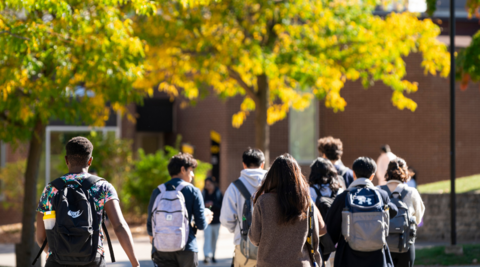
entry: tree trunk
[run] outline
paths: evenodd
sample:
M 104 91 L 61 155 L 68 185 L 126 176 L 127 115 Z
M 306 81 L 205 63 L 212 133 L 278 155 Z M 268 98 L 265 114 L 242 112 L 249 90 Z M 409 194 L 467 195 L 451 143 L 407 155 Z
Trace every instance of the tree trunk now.
M 45 134 L 45 126 L 38 117 L 35 124 L 30 142 L 25 175 L 25 181 L 24 196 L 22 216 L 22 224 L 21 243 L 16 246 L 16 266 L 31 266 L 32 261 L 38 252 L 33 250 L 36 246 L 35 240 L 35 229 L 34 224 L 36 216 L 36 210 L 38 201 L 37 196 L 37 186 L 39 167 L 43 141 Z
M 268 80 L 267 75 L 264 74 L 257 76 L 257 86 L 258 90 L 257 92 L 258 100 L 256 104 L 255 111 L 255 147 L 263 151 L 265 156 L 265 166 L 267 169 L 270 165 L 269 145 L 270 143 L 270 128 L 267 122 L 267 112 L 269 105 L 270 92 L 268 85 Z

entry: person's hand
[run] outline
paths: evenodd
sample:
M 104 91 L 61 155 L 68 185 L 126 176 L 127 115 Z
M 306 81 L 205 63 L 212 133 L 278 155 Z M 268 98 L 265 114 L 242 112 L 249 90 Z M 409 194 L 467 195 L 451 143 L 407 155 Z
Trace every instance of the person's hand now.
M 206 202 L 205 203 L 205 207 L 208 208 L 212 207 L 213 205 L 213 201 L 208 201 Z
M 211 210 L 207 209 L 205 209 L 205 217 L 208 225 L 209 224 L 212 222 L 213 218 L 213 212 Z
M 153 236 L 149 236 L 150 242 L 152 245 L 153 243 Z

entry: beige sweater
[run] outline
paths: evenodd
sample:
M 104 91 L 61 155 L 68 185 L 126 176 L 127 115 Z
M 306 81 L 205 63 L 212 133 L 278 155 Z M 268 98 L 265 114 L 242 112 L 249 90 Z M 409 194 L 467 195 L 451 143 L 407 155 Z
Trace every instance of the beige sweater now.
M 249 237 L 254 245 L 259 247 L 258 251 L 257 264 L 258 267 L 279 267 L 283 266 L 288 267 L 312 267 L 306 244 L 308 232 L 308 223 L 307 219 L 299 220 L 292 224 L 280 225 L 277 223 L 280 215 L 280 208 L 278 204 L 276 193 L 266 193 L 260 197 L 254 207 L 252 223 L 249 233 Z M 315 253 L 315 258 L 320 267 L 322 265 L 322 261 L 318 250 L 319 236 L 326 234 L 326 227 L 318 209 L 315 207 L 315 213 L 317 218 L 313 236 Z

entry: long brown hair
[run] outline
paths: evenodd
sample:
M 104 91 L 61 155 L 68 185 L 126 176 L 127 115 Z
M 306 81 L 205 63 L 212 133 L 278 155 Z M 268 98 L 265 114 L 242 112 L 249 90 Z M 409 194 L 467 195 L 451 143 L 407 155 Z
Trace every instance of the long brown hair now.
M 306 218 L 306 211 L 308 210 L 310 201 L 309 188 L 308 182 L 302 174 L 297 162 L 290 154 L 283 154 L 275 159 L 262 184 L 255 195 L 254 203 L 256 203 L 259 197 L 264 193 L 275 192 L 277 193 L 277 199 L 280 206 L 281 215 L 278 223 L 283 224 L 294 223 L 297 219 Z

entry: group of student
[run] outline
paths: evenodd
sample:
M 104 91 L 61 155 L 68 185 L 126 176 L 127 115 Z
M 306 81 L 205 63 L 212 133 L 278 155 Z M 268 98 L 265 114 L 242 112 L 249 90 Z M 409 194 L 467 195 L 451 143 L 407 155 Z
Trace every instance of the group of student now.
M 236 267 L 303 266 L 351 266 L 408 267 L 413 266 L 415 255 L 414 241 L 417 223 L 421 221 L 425 208 L 417 190 L 405 184 L 410 178 L 406 162 L 398 157 L 390 161 L 385 174 L 387 184 L 376 188 L 372 182 L 377 170 L 376 161 L 363 156 L 353 162 L 352 170 L 344 166 L 341 160 L 343 149 L 341 140 L 330 137 L 319 139 L 318 148 L 321 156 L 312 162 L 308 179 L 304 176 L 298 163 L 290 154 L 284 154 L 276 158 L 269 169 L 265 171 L 265 157 L 261 150 L 248 148 L 242 155 L 243 168 L 239 178 L 227 188 L 221 204 L 213 199 L 218 190 L 209 186 L 214 181 L 206 181 L 206 188 L 203 193 L 191 184 L 198 163 L 190 154 L 180 153 L 171 158 L 168 165 L 168 171 L 172 179 L 153 190 L 148 208 L 147 230 L 152 244 L 152 259 L 155 266 L 182 267 L 198 266 L 197 230 L 212 229 L 209 235 L 218 236 L 218 221 L 234 234 L 235 253 L 232 265 Z M 132 266 L 140 266 L 133 250 L 133 240 L 118 203 L 118 196 L 112 185 L 101 178 L 87 174 L 92 161 L 92 144 L 85 137 L 76 137 L 67 142 L 65 159 L 70 173 L 47 185 L 41 197 L 37 212 L 37 242 L 49 256 L 45 266 L 105 266 L 104 253 L 104 234 L 110 243 L 103 221 L 107 214 L 122 247 L 129 258 Z M 205 256 L 214 261 L 215 246 L 214 241 Z

